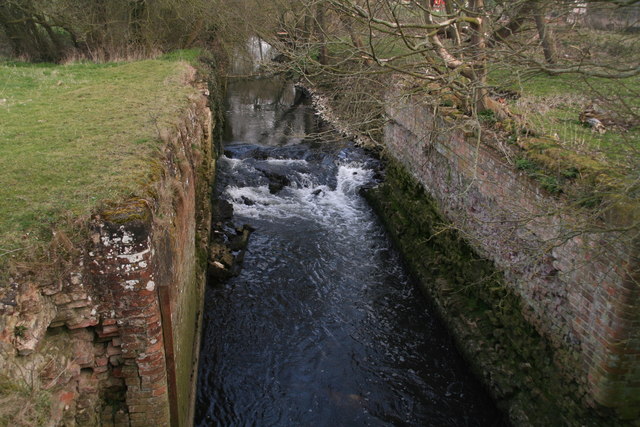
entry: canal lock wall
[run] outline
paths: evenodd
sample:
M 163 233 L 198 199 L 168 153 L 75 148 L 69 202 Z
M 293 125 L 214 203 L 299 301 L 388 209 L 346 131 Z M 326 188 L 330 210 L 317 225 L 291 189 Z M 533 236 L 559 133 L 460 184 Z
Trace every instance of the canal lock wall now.
M 0 371 L 10 375 L 2 384 L 26 384 L 34 394 L 47 396 L 40 404 L 47 425 L 160 426 L 192 425 L 200 331 L 211 221 L 211 195 L 215 168 L 214 119 L 211 111 L 207 83 L 199 80 L 194 69 L 192 81 L 200 93 L 193 95 L 176 124 L 158 131 L 164 144 L 161 155 L 155 164 L 155 175 L 145 190 L 146 197 L 126 201 L 105 209 L 92 217 L 86 233 L 89 237 L 84 247 L 69 260 L 64 274 L 54 282 L 40 281 L 36 270 L 31 277 L 15 281 L 3 294 L 1 301 Z
M 574 210 L 565 200 L 546 191 L 541 184 L 513 166 L 517 148 L 505 143 L 498 134 L 480 128 L 458 115 L 447 114 L 423 99 L 407 97 L 387 100 L 384 151 L 389 161 L 385 182 L 365 195 L 379 213 L 419 282 L 453 334 L 462 353 L 515 425 L 638 425 L 640 401 L 639 243 L 620 231 L 630 218 L 613 214 L 591 227 L 593 220 Z

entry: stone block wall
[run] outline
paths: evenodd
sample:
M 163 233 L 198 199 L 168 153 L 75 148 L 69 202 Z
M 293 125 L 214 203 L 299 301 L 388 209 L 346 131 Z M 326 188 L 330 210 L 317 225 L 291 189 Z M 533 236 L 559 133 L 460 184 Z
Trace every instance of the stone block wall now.
M 514 167 L 515 150 L 488 130 L 483 130 L 464 118 L 451 118 L 436 112 L 435 107 L 418 100 L 406 99 L 401 101 L 389 101 L 386 112 L 390 120 L 385 130 L 385 150 L 411 173 L 435 201 L 440 211 L 481 256 L 489 260 L 503 273 L 505 284 L 521 298 L 523 315 L 554 348 L 574 357 L 576 365 L 564 367 L 572 371 L 573 379 L 587 391 L 587 404 L 600 408 L 613 409 L 621 420 L 640 417 L 640 317 L 639 244 L 624 229 L 625 218 L 591 218 L 587 212 L 574 211 L 562 198 L 549 194 L 536 182 Z
M 162 129 L 163 153 L 156 159 L 150 159 L 157 174 L 141 191 L 140 197 L 114 204 L 93 217 L 86 231 L 88 242 L 70 259 L 67 272 L 50 283 L 50 277 L 38 277 L 37 271 L 2 290 L 0 297 L 0 372 L 12 375 L 15 383 L 30 382 L 34 388 L 50 393 L 51 405 L 48 425 L 159 426 L 182 426 L 192 424 L 202 308 L 205 282 L 206 254 L 211 222 L 210 197 L 215 165 L 212 140 L 212 118 L 205 86 L 197 83 L 194 70 L 192 83 L 198 87 L 173 127 Z

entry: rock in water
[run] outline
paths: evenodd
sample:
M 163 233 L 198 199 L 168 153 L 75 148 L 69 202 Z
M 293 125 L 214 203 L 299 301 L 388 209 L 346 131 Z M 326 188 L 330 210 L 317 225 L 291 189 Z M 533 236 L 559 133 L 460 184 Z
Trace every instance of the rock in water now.
M 268 187 L 271 194 L 275 194 L 282 190 L 286 186 L 290 185 L 291 183 L 290 179 L 284 175 L 264 170 L 260 170 L 269 181 Z
M 233 205 L 225 200 L 219 199 L 214 202 L 213 209 L 213 214 L 212 214 L 214 222 L 225 222 L 231 220 L 233 216 Z

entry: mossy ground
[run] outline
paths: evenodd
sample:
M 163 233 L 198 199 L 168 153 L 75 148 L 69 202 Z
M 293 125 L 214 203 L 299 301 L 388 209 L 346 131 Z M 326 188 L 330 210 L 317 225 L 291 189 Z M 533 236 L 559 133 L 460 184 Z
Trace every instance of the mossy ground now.
M 521 70 L 516 67 L 501 68 L 497 66 L 490 76 L 498 96 L 505 91 L 516 91 L 518 98 L 505 100 L 512 112 L 520 116 L 529 128 L 538 134 L 552 137 L 565 147 L 577 152 L 588 153 L 604 161 L 620 163 L 624 163 L 628 154 L 637 151 L 640 147 L 640 125 L 628 116 L 640 114 L 640 101 L 637 96 L 636 89 L 640 84 L 640 77 L 632 77 L 624 79 L 608 79 L 567 74 L 561 75 L 550 75 Z M 602 115 L 610 118 L 618 124 L 606 128 L 604 133 L 599 133 L 580 121 L 580 113 L 594 105 L 602 111 Z
M 73 231 L 73 223 L 84 219 L 104 205 L 144 194 L 140 194 L 157 173 L 157 165 L 161 148 L 160 129 L 171 125 L 194 91 L 187 81 L 190 66 L 182 59 L 193 60 L 194 53 L 185 52 L 154 60 L 108 64 L 77 63 L 62 65 L 0 62 L 0 195 L 0 269 L 12 255 L 22 258 L 36 251 L 52 238 L 52 230 L 59 229 Z

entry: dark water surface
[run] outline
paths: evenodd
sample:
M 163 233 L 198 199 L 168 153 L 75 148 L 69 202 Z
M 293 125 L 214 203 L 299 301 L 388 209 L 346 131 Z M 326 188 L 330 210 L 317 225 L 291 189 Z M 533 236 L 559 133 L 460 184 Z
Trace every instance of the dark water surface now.
M 229 87 L 226 151 L 219 164 L 218 194 L 234 204 L 235 223 L 255 226 L 241 274 L 218 288 L 208 290 L 205 313 L 205 326 L 199 374 L 196 425 L 243 426 L 485 426 L 502 425 L 500 414 L 467 370 L 442 327 L 403 268 L 380 223 L 358 193 L 359 188 L 372 182 L 377 162 L 347 141 L 327 142 L 312 134 L 323 130 L 308 103 L 299 97 L 291 86 L 275 80 L 235 81 Z

